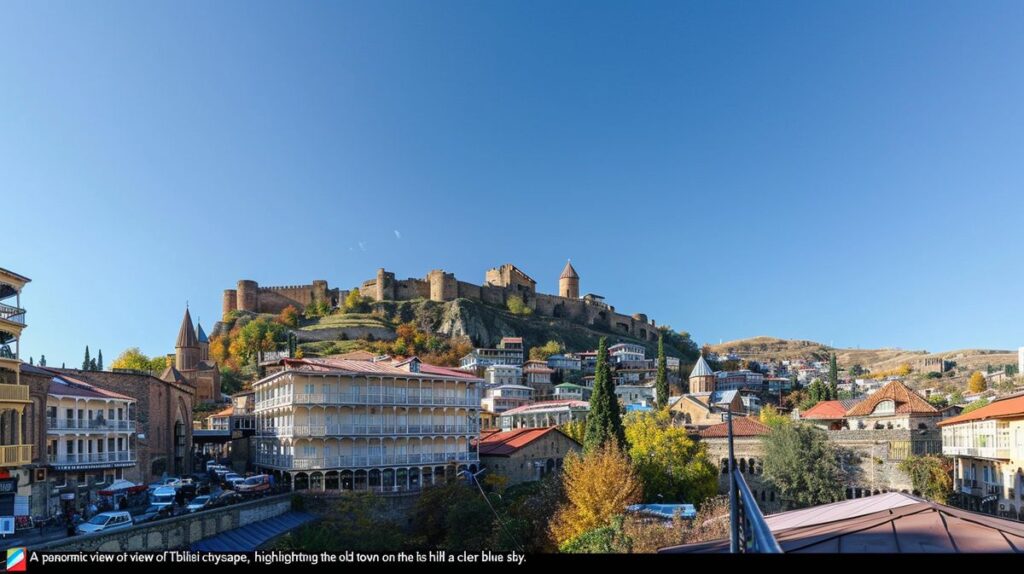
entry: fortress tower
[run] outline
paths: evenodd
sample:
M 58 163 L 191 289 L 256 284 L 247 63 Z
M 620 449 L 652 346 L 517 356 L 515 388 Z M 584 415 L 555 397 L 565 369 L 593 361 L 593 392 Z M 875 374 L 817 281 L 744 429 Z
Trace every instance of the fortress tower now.
M 579 276 L 568 260 L 559 278 L 559 295 L 564 298 L 575 299 L 579 299 Z
M 200 344 L 193 325 L 188 308 L 186 310 L 179 332 L 175 347 L 175 368 L 180 371 L 193 370 L 200 361 Z
M 698 393 L 710 393 L 715 391 L 715 374 L 701 354 L 689 377 L 689 391 L 691 394 Z

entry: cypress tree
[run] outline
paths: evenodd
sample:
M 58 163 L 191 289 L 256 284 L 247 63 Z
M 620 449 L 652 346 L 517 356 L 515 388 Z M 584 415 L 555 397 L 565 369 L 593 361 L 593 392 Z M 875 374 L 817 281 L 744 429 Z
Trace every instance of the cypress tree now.
M 613 440 L 619 448 L 624 448 L 626 443 L 618 402 L 614 392 L 614 383 L 612 379 L 608 355 L 606 338 L 602 337 L 599 344 L 594 386 L 590 401 L 590 410 L 588 414 L 584 438 L 584 449 L 588 451 L 598 448 Z
M 29 364 L 32 365 L 34 365 L 34 360 L 32 356 L 30 356 L 30 360 Z
M 39 366 L 44 367 L 46 366 L 46 360 L 45 355 L 41 355 Z
M 830 357 L 829 378 L 829 393 L 832 400 L 838 399 L 838 370 L 836 356 L 833 352 Z
M 97 362 L 97 369 L 94 370 L 104 371 L 102 350 L 101 349 L 98 351 Z
M 92 371 L 96 371 L 97 369 L 97 363 L 95 358 L 93 358 L 90 362 L 89 368 L 88 370 Z
M 90 369 L 91 360 L 90 359 L 90 354 L 88 344 L 85 349 L 84 359 L 81 370 L 86 371 Z
M 663 334 L 659 334 L 658 345 L 657 371 L 655 388 L 656 396 L 656 405 L 659 410 L 664 408 L 668 405 L 669 388 L 667 378 L 667 361 L 664 350 Z

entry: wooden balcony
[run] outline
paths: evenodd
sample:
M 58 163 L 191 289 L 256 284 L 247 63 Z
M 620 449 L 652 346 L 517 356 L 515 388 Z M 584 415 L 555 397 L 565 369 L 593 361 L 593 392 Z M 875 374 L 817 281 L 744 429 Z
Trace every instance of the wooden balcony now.
M 0 384 L 0 404 L 5 403 L 26 403 L 30 402 L 29 395 L 29 385 L 4 384 Z
M 15 467 L 30 464 L 32 460 L 32 445 L 8 445 L 0 446 L 0 467 Z

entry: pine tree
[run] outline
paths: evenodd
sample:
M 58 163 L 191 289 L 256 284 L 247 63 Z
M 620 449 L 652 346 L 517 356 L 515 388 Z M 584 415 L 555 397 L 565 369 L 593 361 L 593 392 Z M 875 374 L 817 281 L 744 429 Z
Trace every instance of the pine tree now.
M 584 439 L 584 451 L 590 451 L 601 447 L 611 441 L 615 441 L 620 449 L 625 447 L 625 435 L 610 369 L 606 338 L 602 337 L 599 344 L 594 386 L 590 401 L 590 410 L 587 417 L 587 424 Z
M 93 358 L 90 362 L 89 369 L 86 370 L 95 371 L 97 370 L 97 362 L 95 358 Z
M 836 356 L 833 352 L 830 357 L 829 377 L 829 400 L 834 400 L 838 399 L 838 370 Z
M 104 371 L 103 358 L 102 352 L 101 348 L 98 352 L 97 361 L 97 369 L 94 370 Z
M 46 360 L 45 355 L 41 355 L 39 366 L 41 367 L 45 367 L 46 365 Z
M 658 346 L 657 372 L 655 385 L 656 401 L 656 405 L 659 410 L 664 408 L 668 405 L 669 387 L 667 377 L 667 361 L 664 350 L 663 334 L 659 334 Z
M 89 370 L 91 360 L 90 357 L 89 347 L 86 345 L 85 351 L 84 358 L 81 370 L 85 371 Z

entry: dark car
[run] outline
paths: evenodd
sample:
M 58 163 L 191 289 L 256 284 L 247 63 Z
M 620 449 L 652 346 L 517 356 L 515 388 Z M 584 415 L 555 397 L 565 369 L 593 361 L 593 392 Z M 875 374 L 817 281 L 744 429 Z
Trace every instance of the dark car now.
M 207 506 L 207 508 L 213 508 L 231 505 L 243 501 L 243 496 L 236 492 L 228 490 L 223 492 L 212 500 Z
M 166 505 L 154 505 L 149 507 L 141 513 L 134 517 L 135 524 L 149 522 L 166 518 L 173 516 L 173 507 Z

